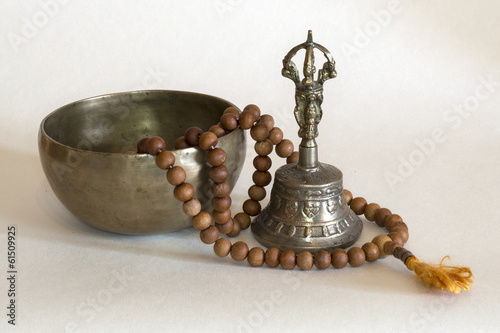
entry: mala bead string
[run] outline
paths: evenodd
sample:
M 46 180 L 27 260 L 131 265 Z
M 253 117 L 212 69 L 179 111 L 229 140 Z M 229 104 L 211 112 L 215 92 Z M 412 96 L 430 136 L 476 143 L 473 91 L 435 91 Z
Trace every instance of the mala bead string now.
M 165 142 L 159 137 L 144 138 L 139 141 L 137 147 L 138 153 L 147 153 L 156 156 L 156 163 L 159 168 L 167 170 L 167 181 L 174 186 L 174 197 L 183 203 L 183 212 L 192 218 L 193 227 L 200 231 L 200 240 L 207 244 L 213 244 L 215 254 L 220 257 L 230 256 L 234 261 L 247 261 L 250 266 L 257 267 L 264 265 L 273 268 L 279 266 L 288 270 L 296 266 L 301 270 L 309 270 L 314 266 L 318 269 L 323 270 L 331 266 L 336 269 L 344 268 L 347 264 L 356 268 L 367 262 L 373 262 L 391 255 L 401 260 L 428 287 L 451 291 L 457 293 L 462 290 L 469 290 L 472 279 L 472 274 L 469 268 L 443 265 L 444 257 L 439 265 L 432 265 L 420 262 L 411 252 L 403 248 L 409 237 L 408 228 L 400 216 L 375 203 L 368 203 L 363 197 L 354 197 L 349 190 L 344 190 L 345 201 L 357 215 L 364 215 L 367 220 L 388 231 L 388 235 L 379 235 L 360 247 L 353 246 L 347 250 L 336 248 L 330 253 L 324 250 L 312 254 L 308 251 L 303 251 L 298 254 L 289 249 L 281 251 L 276 248 L 263 249 L 259 247 L 250 248 L 245 242 L 239 241 L 232 244 L 230 240 L 219 235 L 224 233 L 229 237 L 234 237 L 251 225 L 251 216 L 257 216 L 261 210 L 260 202 L 266 197 L 266 186 L 272 182 L 272 176 L 268 171 L 272 165 L 272 161 L 268 156 L 274 149 L 279 157 L 285 158 L 287 163 L 297 163 L 299 156 L 290 140 L 284 138 L 282 130 L 275 126 L 273 117 L 269 115 L 261 115 L 260 109 L 251 103 L 240 113 L 236 107 L 230 107 L 225 110 L 219 123 L 211 127 L 207 133 L 196 127 L 189 127 L 183 137 L 179 137 L 174 144 L 176 149 L 197 146 L 207 152 L 206 161 L 210 166 L 209 177 L 213 182 L 211 187 L 213 208 L 212 215 L 202 210 L 200 201 L 194 197 L 194 187 L 186 181 L 186 174 L 183 168 L 175 165 L 175 157 L 171 152 L 165 151 Z M 251 177 L 254 183 L 248 190 L 249 199 L 242 204 L 243 211 L 231 217 L 230 207 L 232 203 L 230 195 L 231 188 L 227 181 L 228 171 L 224 164 L 226 160 L 225 150 L 216 147 L 218 138 L 239 127 L 245 130 L 250 130 L 251 137 L 256 141 L 254 148 L 257 155 L 252 162 L 256 170 Z
M 259 201 L 263 200 L 266 195 L 265 187 L 271 182 L 271 175 L 268 171 L 272 164 L 271 160 L 268 156 L 276 145 L 277 155 L 287 159 L 287 163 L 296 163 L 298 159 L 298 152 L 293 152 L 293 143 L 289 140 L 283 138 L 283 132 L 279 128 L 274 126 L 274 119 L 269 115 L 264 115 L 255 120 L 255 115 L 257 110 L 255 106 L 244 109 L 241 115 L 237 115 L 232 108 L 226 109 L 223 116 L 225 120 L 220 123 L 222 128 L 225 132 L 235 129 L 233 119 L 244 119 L 243 127 L 250 130 L 253 137 L 256 141 L 255 150 L 258 155 L 254 160 L 256 171 L 253 175 L 254 184 L 248 189 L 250 199 L 243 204 L 243 213 L 238 213 L 234 218 L 230 217 L 229 209 L 231 202 L 229 194 L 230 188 L 228 183 L 226 192 L 213 191 L 214 197 L 212 201 L 214 209 L 212 213 L 216 226 L 220 233 L 224 233 L 231 237 L 237 235 L 241 229 L 246 229 L 250 224 L 250 217 L 259 214 L 261 207 Z M 384 257 L 383 243 L 379 247 L 372 243 L 365 243 L 362 248 L 356 247 L 352 248 L 347 251 L 339 249 L 328 255 L 328 260 L 323 252 L 319 253 L 315 259 L 307 250 L 294 256 L 290 251 L 279 253 L 279 262 L 283 268 L 290 269 L 294 267 L 290 264 L 294 261 L 301 270 L 311 269 L 313 264 L 320 269 L 325 269 L 325 262 L 333 263 L 333 267 L 342 268 L 348 263 L 355 268 L 361 265 L 366 261 L 372 262 L 379 258 L 380 251 Z M 197 132 L 200 137 L 198 141 L 200 148 L 208 151 L 206 160 L 213 168 L 221 166 L 225 163 L 225 153 L 222 149 L 213 147 L 217 144 L 217 134 L 208 132 L 202 134 L 198 128 L 189 128 L 186 132 L 184 140 L 177 141 L 196 142 L 196 138 L 188 138 Z M 209 228 L 207 213 L 193 219 L 193 224 L 198 229 Z M 211 177 L 214 182 L 212 189 L 218 189 L 223 183 L 219 182 Z M 346 190 L 345 194 L 347 204 L 352 200 L 352 194 Z M 202 241 L 208 242 L 206 234 L 215 230 L 204 231 Z M 250 259 L 252 266 L 256 266 L 258 262 L 253 255 Z M 170 182 L 178 187 L 185 180 L 184 176 L 179 182 Z M 378 209 L 378 205 L 372 204 L 373 210 Z M 186 212 L 191 214 L 197 210 L 191 212 L 186 208 Z M 216 127 L 212 130 L 219 131 L 220 128 Z M 189 202 L 185 202 L 182 206 L 187 206 Z M 252 253 L 257 253 L 257 249 Z

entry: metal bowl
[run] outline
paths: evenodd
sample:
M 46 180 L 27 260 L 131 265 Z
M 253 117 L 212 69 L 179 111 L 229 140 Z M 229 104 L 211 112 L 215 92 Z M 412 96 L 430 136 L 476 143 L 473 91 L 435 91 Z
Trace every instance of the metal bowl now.
M 187 179 L 195 188 L 196 195 L 205 209 L 211 209 L 210 181 L 208 177 L 208 166 L 205 161 L 205 153 L 198 148 L 190 148 L 174 151 L 173 142 L 191 126 L 197 126 L 205 130 L 218 122 L 224 110 L 234 104 L 216 97 L 188 92 L 155 90 L 151 91 L 138 91 L 105 95 L 82 100 L 64 106 L 50 114 L 42 121 L 39 132 L 39 154 L 44 171 L 55 194 L 67 209 L 86 224 L 105 231 L 131 235 L 157 234 L 174 231 L 191 226 L 191 220 L 182 211 L 182 204 L 173 197 L 173 187 L 166 181 L 165 172 L 155 165 L 155 157 L 145 154 L 135 154 L 138 139 L 157 135 L 163 137 L 167 143 L 167 149 L 172 150 L 176 158 L 176 164 L 186 169 Z M 246 149 L 244 132 L 238 129 L 220 138 L 218 146 L 227 152 L 226 164 L 230 173 L 228 181 L 233 187 L 242 169 Z

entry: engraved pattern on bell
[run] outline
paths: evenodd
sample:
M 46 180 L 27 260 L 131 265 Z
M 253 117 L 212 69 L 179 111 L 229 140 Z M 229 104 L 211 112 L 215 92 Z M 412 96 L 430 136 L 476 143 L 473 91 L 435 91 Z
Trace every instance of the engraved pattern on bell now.
M 286 217 L 288 218 L 292 218 L 298 211 L 298 202 L 294 201 L 286 200 L 285 213 Z M 282 200 L 278 198 L 280 197 L 279 196 L 276 195 L 272 198 L 275 200 Z
M 320 202 L 310 201 L 306 201 L 308 202 L 305 202 L 303 211 L 307 218 L 312 218 L 318 214 L 320 210 Z
M 274 200 L 272 201 L 272 205 L 271 209 L 273 210 L 277 210 L 279 209 L 281 205 L 281 201 L 282 201 L 280 197 L 279 196 L 275 196 Z
M 337 209 L 336 205 L 336 201 L 332 199 L 327 201 L 327 210 L 331 213 L 332 213 Z

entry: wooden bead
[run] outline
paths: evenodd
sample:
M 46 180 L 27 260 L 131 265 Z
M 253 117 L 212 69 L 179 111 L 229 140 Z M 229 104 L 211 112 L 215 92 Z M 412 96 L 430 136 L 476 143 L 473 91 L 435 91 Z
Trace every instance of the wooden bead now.
M 210 131 L 208 131 L 200 135 L 199 140 L 199 147 L 203 150 L 207 151 L 216 146 L 218 142 L 218 138 L 216 134 Z
M 176 166 L 167 171 L 166 176 L 169 183 L 174 186 L 177 186 L 183 183 L 186 179 L 186 175 L 185 171 L 182 167 Z
M 221 234 L 229 234 L 233 229 L 234 224 L 233 219 L 230 218 L 226 223 L 222 224 L 216 223 L 215 225 Z
M 261 206 L 259 202 L 251 199 L 249 199 L 245 201 L 243 205 L 243 211 L 250 216 L 257 216 L 261 211 Z
M 226 154 L 224 150 L 220 148 L 216 148 L 209 151 L 208 152 L 206 156 L 206 161 L 211 165 L 216 167 L 222 165 L 226 160 Z
M 313 255 L 308 251 L 301 251 L 303 252 L 299 253 L 296 259 L 297 263 L 297 267 L 301 270 L 308 270 L 312 268 L 313 264 Z
M 232 113 L 225 113 L 227 114 L 223 114 L 220 121 L 221 126 L 224 130 L 231 131 L 237 128 L 238 124 L 238 121 L 236 116 Z
M 365 207 L 364 214 L 367 220 L 372 221 L 376 220 L 375 219 L 375 213 L 380 207 L 378 204 L 374 203 L 370 203 Z
M 257 141 L 257 142 L 266 140 L 269 134 L 269 130 L 265 124 L 256 124 L 251 128 L 250 133 L 251 136 L 253 140 Z
M 202 211 L 198 213 L 199 214 L 192 217 L 194 218 L 190 221 L 192 222 L 194 228 L 198 230 L 204 230 L 209 227 L 212 222 L 212 216 L 206 212 Z
M 220 257 L 224 257 L 228 255 L 231 249 L 232 244 L 231 243 L 227 238 L 219 238 L 214 244 L 214 251 L 216 255 Z
M 385 208 L 379 208 L 375 213 L 374 220 L 375 218 L 375 223 L 380 227 L 385 227 L 385 220 L 388 216 L 392 215 L 392 213 L 389 209 Z
M 211 225 L 212 219 L 212 218 L 209 213 L 205 212 L 206 211 L 201 211 L 201 212 L 192 218 L 192 224 L 194 228 L 201 231 L 206 229 Z
M 239 222 L 240 225 L 242 230 L 243 230 L 247 229 L 250 225 L 251 223 L 251 219 L 249 215 L 245 213 L 241 212 L 237 214 L 236 214 L 234 218 L 235 219 Z
M 233 228 L 232 228 L 231 232 L 227 233 L 227 236 L 231 237 L 235 237 L 239 235 L 241 230 L 241 226 L 239 222 L 235 219 L 232 219 L 233 224 Z
M 329 267 L 331 263 L 331 257 L 330 253 L 324 250 L 320 250 L 314 254 L 314 264 L 317 268 L 321 270 L 325 269 Z
M 278 266 L 280 262 L 280 250 L 277 248 L 268 248 L 265 253 L 265 261 L 266 265 L 272 268 L 274 268 Z
M 363 252 L 364 251 L 366 259 L 366 261 L 371 262 L 372 262 L 376 261 L 379 257 L 379 249 L 377 245 L 371 242 L 367 242 L 369 243 L 365 243 L 362 247 Z
M 337 269 L 338 269 L 342 268 L 346 266 L 348 262 L 348 255 L 346 251 L 342 249 L 338 248 L 337 248 L 332 251 L 331 256 L 331 262 L 333 267 Z
M 219 125 L 214 125 L 209 128 L 209 132 L 211 132 L 215 134 L 218 138 L 225 135 L 226 133 L 224 129 Z
M 239 118 L 240 113 L 238 109 L 236 107 L 232 106 L 231 106 L 227 108 L 226 108 L 223 113 L 223 114 L 227 114 L 228 113 L 232 114 L 238 118 Z
M 210 179 L 216 183 L 220 183 L 225 181 L 229 175 L 227 167 L 224 165 L 220 165 L 222 166 L 212 167 L 210 168 L 208 174 Z
M 204 132 L 202 129 L 198 127 L 189 127 L 186 131 L 184 135 L 184 136 L 186 143 L 190 146 L 197 146 L 199 142 L 200 135 Z
M 264 187 L 256 185 L 252 185 L 249 189 L 248 192 L 249 198 L 256 201 L 260 201 L 263 200 L 266 196 L 266 191 Z
M 389 238 L 391 238 L 391 240 L 399 244 L 400 247 L 404 246 L 405 242 L 403 237 L 400 233 L 394 232 L 390 232 L 388 235 Z
M 257 171 L 266 171 L 270 169 L 272 165 L 272 161 L 270 157 L 268 156 L 256 156 L 253 161 L 253 165 Z
M 352 193 L 348 190 L 344 189 L 344 195 L 346 203 L 349 205 L 353 198 L 353 197 Z
M 216 242 L 219 237 L 220 234 L 218 230 L 214 225 L 210 225 L 207 229 L 201 231 L 200 234 L 200 238 L 203 243 L 208 244 L 212 244 Z
M 273 148 L 273 144 L 272 143 L 269 139 L 264 139 L 266 140 L 256 142 L 254 146 L 255 152 L 260 156 L 266 156 L 272 153 Z
M 299 152 L 295 151 L 291 154 L 291 155 L 287 157 L 286 162 L 287 164 L 298 163 L 299 159 Z
M 174 189 L 174 197 L 178 200 L 182 202 L 184 202 L 192 199 L 194 195 L 194 187 L 189 183 L 183 183 L 179 185 L 177 185 Z
M 192 217 L 198 215 L 201 211 L 201 204 L 199 200 L 195 198 L 192 199 L 187 201 L 183 203 L 183 212 L 188 216 Z
M 275 125 L 274 119 L 271 115 L 265 114 L 263 116 L 262 114 L 259 120 L 258 119 L 258 124 L 265 124 L 269 132 L 270 131 L 274 128 L 274 123 Z
M 269 136 L 269 140 L 273 143 L 271 144 L 276 145 L 280 143 L 283 139 L 283 133 L 281 129 L 277 127 L 273 127 L 270 131 Z
M 388 255 L 393 255 L 394 251 L 396 247 L 400 247 L 401 246 L 397 243 L 393 241 L 388 242 L 384 243 L 384 253 Z
M 228 182 L 224 181 L 225 182 L 217 183 L 213 183 L 211 186 L 211 193 L 216 197 L 224 197 L 230 194 L 231 190 L 230 184 Z
M 215 210 L 212 211 L 212 216 L 214 221 L 219 224 L 225 224 L 230 218 L 231 220 L 231 211 L 229 210 L 224 211 L 220 212 Z
M 408 226 L 402 221 L 395 221 L 397 222 L 393 222 L 389 228 L 386 229 L 390 232 L 391 232 L 395 229 L 400 227 L 406 229 L 408 232 Z
M 239 241 L 235 243 L 234 243 L 231 249 L 230 253 L 233 260 L 238 261 L 242 261 L 246 259 L 249 251 L 248 245 L 245 242 Z
M 253 267 L 258 267 L 263 265 L 265 260 L 265 253 L 263 249 L 259 247 L 253 247 L 249 252 L 247 258 L 248 263 Z
M 239 124 L 241 128 L 245 130 L 251 128 L 255 122 L 256 121 L 253 112 L 249 110 L 244 110 L 241 114 L 239 120 Z
M 185 140 L 184 136 L 177 138 L 174 144 L 174 147 L 176 150 L 188 148 L 190 147 Z
M 366 257 L 365 258 L 365 253 L 361 248 L 357 247 L 352 247 L 347 251 L 348 257 L 348 261 L 350 265 L 354 267 L 358 267 L 362 265 L 365 261 Z
M 270 184 L 270 183 L 272 179 L 270 172 L 266 171 L 255 171 L 252 176 L 252 179 L 256 185 L 264 187 Z
M 166 149 L 166 144 L 164 140 L 160 137 L 156 136 L 153 137 L 149 138 L 146 143 L 146 146 L 148 154 L 152 155 L 156 155 L 160 152 Z
M 253 104 L 248 104 L 244 109 L 244 111 L 251 111 L 253 113 L 255 121 L 256 120 L 258 120 L 260 118 L 261 114 L 260 108 L 257 106 Z
M 294 147 L 293 143 L 289 140 L 287 139 L 283 139 L 276 147 L 276 152 L 279 157 L 286 158 L 290 156 L 293 152 L 294 151 Z
M 145 137 L 145 138 L 140 139 L 137 144 L 137 153 L 140 154 L 146 154 L 148 153 L 147 148 L 147 142 L 149 139 L 149 137 Z
M 283 269 L 289 270 L 294 268 L 296 264 L 296 255 L 294 251 L 289 249 L 285 249 L 287 250 L 282 251 L 280 255 L 280 264 Z
M 227 196 L 223 197 L 214 197 L 212 200 L 212 206 L 214 209 L 215 210 L 220 212 L 229 210 L 231 206 L 232 202 L 232 200 L 230 196 Z
M 367 201 L 364 198 L 360 197 L 356 197 L 352 199 L 350 203 L 350 207 L 353 212 L 358 215 L 362 215 L 364 212 L 367 205 Z
M 391 230 L 391 232 L 395 232 L 401 235 L 402 238 L 404 243 L 406 243 L 407 242 L 409 238 L 409 234 L 407 229 L 403 227 L 396 227 Z
M 401 217 L 397 214 L 393 214 L 389 216 L 388 216 L 385 221 L 385 227 L 389 232 L 393 223 L 401 221 L 399 222 L 402 222 L 403 221 Z
M 161 151 L 156 157 L 156 164 L 159 168 L 163 169 L 167 169 L 171 167 L 175 164 L 175 157 L 173 153 L 169 151 Z
M 379 258 L 384 258 L 388 256 L 384 251 L 384 244 L 387 242 L 393 241 L 386 235 L 379 235 L 375 237 L 374 237 L 372 241 L 372 243 L 373 243 L 378 246 L 379 250 Z

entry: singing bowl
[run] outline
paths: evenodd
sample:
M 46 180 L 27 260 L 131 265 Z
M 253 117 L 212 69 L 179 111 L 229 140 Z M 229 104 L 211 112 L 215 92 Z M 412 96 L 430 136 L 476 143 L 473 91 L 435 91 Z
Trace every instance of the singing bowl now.
M 187 174 L 186 182 L 192 183 L 197 197 L 205 209 L 211 210 L 211 182 L 208 177 L 208 165 L 205 161 L 205 152 L 196 147 L 174 150 L 173 143 L 188 127 L 197 126 L 205 131 L 218 122 L 225 109 L 233 104 L 217 97 L 189 92 L 157 90 L 149 90 L 104 95 L 78 101 L 62 107 L 51 113 L 41 122 L 38 139 L 39 152 L 42 166 L 49 183 L 57 197 L 68 210 L 86 224 L 99 229 L 120 234 L 141 235 L 170 232 L 191 226 L 191 219 L 182 212 L 182 204 L 173 197 L 173 186 L 168 183 L 165 170 L 158 169 L 153 155 L 135 153 L 138 140 L 144 137 L 159 136 L 165 139 L 168 149 L 174 153 L 177 165 L 182 166 Z M 228 181 L 232 188 L 239 177 L 244 161 L 246 149 L 244 133 L 240 128 L 219 138 L 218 147 L 225 149 L 227 156 L 226 165 L 229 171 Z

